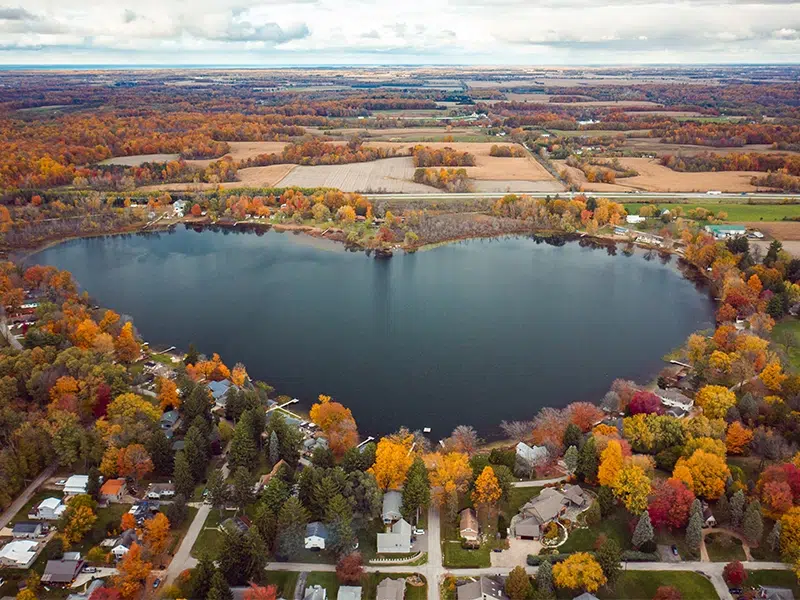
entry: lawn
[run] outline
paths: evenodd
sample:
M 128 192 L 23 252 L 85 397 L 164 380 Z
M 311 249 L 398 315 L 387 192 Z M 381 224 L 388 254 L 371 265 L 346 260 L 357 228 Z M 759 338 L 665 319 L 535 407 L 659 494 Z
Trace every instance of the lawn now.
M 745 589 L 749 587 L 757 588 L 761 585 L 776 587 L 785 587 L 791 589 L 796 597 L 800 596 L 800 586 L 794 573 L 790 570 L 751 570 L 743 587 Z
M 96 510 L 97 518 L 91 530 L 81 542 L 79 545 L 70 548 L 70 550 L 79 551 L 84 555 L 93 547 L 98 544 L 109 535 L 111 531 L 119 532 L 121 519 L 123 514 L 127 513 L 131 506 L 128 504 L 111 504 L 106 508 L 100 508 Z
M 222 539 L 223 534 L 218 528 L 222 521 L 235 515 L 235 511 L 220 511 L 212 509 L 209 514 L 199 535 L 195 543 L 190 552 L 193 557 L 198 558 L 204 553 L 208 553 L 211 557 L 215 557 Z
M 622 574 L 613 592 L 601 590 L 597 593 L 598 597 L 604 600 L 609 599 L 652 598 L 660 586 L 673 586 L 678 589 L 683 600 L 706 600 L 719 598 L 712 583 L 702 575 L 688 571 L 628 571 Z
M 298 572 L 284 571 L 267 571 L 265 575 L 265 583 L 268 585 L 274 585 L 277 587 L 278 597 L 287 598 L 293 598 L 298 576 Z
M 585 529 L 576 529 L 571 532 L 566 542 L 557 551 L 564 553 L 595 550 L 595 542 L 602 533 L 608 538 L 616 539 L 623 550 L 631 549 L 631 534 L 628 528 L 627 521 L 630 517 L 624 509 L 618 507 L 615 512 L 602 520 L 598 525 Z
M 194 507 L 187 507 L 187 516 L 182 525 L 178 528 L 172 530 L 172 539 L 168 548 L 168 552 L 171 556 L 175 551 L 186 533 L 186 532 L 193 521 L 198 511 L 198 509 Z
M 29 520 L 27 516 L 32 509 L 40 504 L 44 499 L 52 497 L 63 498 L 63 494 L 61 491 L 47 490 L 39 490 L 32 497 L 17 513 L 12 519 L 10 523 L 10 527 L 19 522 Z M 54 523 L 52 520 L 48 523 Z
M 724 533 L 712 533 L 705 536 L 706 548 L 709 558 L 713 562 L 730 562 L 736 560 L 745 561 L 746 557 L 740 540 Z
M 443 542 L 443 563 L 445 567 L 456 568 L 481 568 L 490 566 L 490 551 L 489 547 L 486 543 L 480 549 L 463 549 L 459 541 L 448 540 Z
M 337 579 L 335 572 L 310 572 L 306 581 L 306 589 L 314 585 L 320 585 L 327 590 L 327 597 L 330 599 L 336 598 L 340 584 Z
M 534 497 L 538 496 L 543 488 L 537 487 L 512 487 L 509 496 L 508 500 L 502 511 L 506 516 L 508 521 L 519 512 L 520 508 Z
M 669 546 L 673 545 L 677 546 L 680 557 L 684 561 L 692 559 L 686 544 L 684 531 L 671 532 L 667 530 L 656 530 L 655 540 L 657 544 L 661 544 Z
M 793 371 L 800 372 L 800 320 L 790 317 L 774 325 L 771 336 L 774 342 L 783 346 L 787 353 L 790 365 Z
M 701 207 L 716 213 L 720 211 L 726 212 L 728 216 L 724 221 L 728 223 L 762 221 L 781 221 L 786 217 L 800 217 L 800 204 L 759 204 L 702 202 L 698 203 L 675 204 L 655 203 L 661 209 L 673 209 L 680 206 L 685 216 L 693 208 Z M 637 214 L 643 203 L 626 203 L 625 207 L 629 214 Z

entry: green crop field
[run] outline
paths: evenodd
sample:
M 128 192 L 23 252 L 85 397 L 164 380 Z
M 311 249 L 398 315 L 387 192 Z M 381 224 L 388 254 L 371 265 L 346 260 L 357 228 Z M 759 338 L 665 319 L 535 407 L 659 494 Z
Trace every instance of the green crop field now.
M 699 203 L 671 204 L 653 203 L 661 209 L 671 209 L 680 206 L 685 214 L 692 208 L 702 207 L 715 213 L 722 211 L 727 213 L 726 222 L 782 221 L 786 218 L 800 217 L 800 204 L 746 204 L 703 202 Z M 626 203 L 625 207 L 629 214 L 638 214 L 639 209 L 644 203 Z

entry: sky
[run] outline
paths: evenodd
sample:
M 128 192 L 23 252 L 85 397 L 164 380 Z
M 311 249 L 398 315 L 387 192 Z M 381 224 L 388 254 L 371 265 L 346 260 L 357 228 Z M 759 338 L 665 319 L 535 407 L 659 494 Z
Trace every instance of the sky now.
M 24 0 L 14 4 L 0 4 L 0 65 L 114 64 L 119 65 L 231 65 L 253 66 L 394 64 L 569 65 L 675 63 L 783 63 L 800 61 L 800 0 L 755 0 L 655 2 L 651 0 L 141 0 Z

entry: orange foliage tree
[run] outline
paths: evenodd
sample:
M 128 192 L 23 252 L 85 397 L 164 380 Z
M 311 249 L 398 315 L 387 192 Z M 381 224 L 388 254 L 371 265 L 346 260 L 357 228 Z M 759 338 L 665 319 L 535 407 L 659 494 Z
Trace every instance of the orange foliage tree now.
M 738 420 L 729 425 L 727 430 L 725 443 L 729 454 L 742 454 L 752 439 L 754 433 L 749 429 L 743 426 Z
M 122 597 L 126 600 L 131 600 L 139 595 L 142 587 L 142 583 L 147 577 L 152 567 L 152 564 L 143 560 L 141 546 L 134 542 L 117 566 L 118 573 L 113 579 L 115 587 L 119 590 Z
M 133 326 L 131 322 L 126 322 L 115 342 L 115 347 L 118 360 L 125 363 L 132 363 L 140 356 L 140 345 L 136 340 L 133 333 Z
M 177 390 L 177 385 L 170 379 L 163 377 L 159 377 L 158 382 L 159 395 L 158 395 L 162 411 L 171 406 L 174 410 L 180 408 L 180 399 Z
M 310 412 L 311 421 L 318 425 L 328 439 L 330 448 L 336 457 L 341 457 L 349 449 L 358 444 L 358 433 L 356 423 L 350 410 L 338 402 L 332 401 L 329 396 L 319 395 L 319 402 L 313 405 Z
M 130 444 L 129 446 L 120 449 L 117 455 L 117 471 L 120 476 L 133 478 L 135 483 L 139 479 L 153 470 L 153 463 L 148 453 L 142 444 Z

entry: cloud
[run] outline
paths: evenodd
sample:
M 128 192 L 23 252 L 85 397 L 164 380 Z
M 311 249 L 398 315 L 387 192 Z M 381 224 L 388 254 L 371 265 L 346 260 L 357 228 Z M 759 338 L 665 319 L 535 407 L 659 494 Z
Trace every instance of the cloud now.
M 36 20 L 37 17 L 25 9 L 18 7 L 15 8 L 11 7 L 0 7 L 0 20 L 17 21 L 32 20 Z

